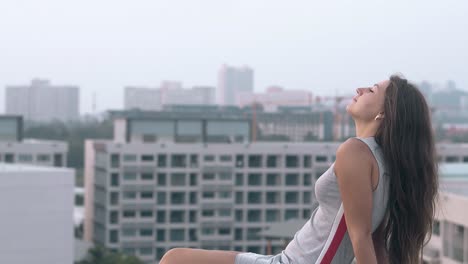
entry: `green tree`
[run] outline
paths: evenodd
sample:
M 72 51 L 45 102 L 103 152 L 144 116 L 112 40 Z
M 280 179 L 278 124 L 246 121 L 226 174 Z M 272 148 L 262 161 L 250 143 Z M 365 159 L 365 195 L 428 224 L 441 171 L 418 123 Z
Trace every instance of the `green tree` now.
M 76 263 L 77 264 L 144 264 L 141 260 L 134 256 L 130 256 L 120 253 L 116 253 L 108 250 L 101 246 L 96 246 L 89 249 L 86 258 Z

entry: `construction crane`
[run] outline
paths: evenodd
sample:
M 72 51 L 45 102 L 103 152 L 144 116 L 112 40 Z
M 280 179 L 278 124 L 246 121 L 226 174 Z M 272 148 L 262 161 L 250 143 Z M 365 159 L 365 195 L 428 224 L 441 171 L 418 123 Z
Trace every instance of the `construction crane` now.
M 328 101 L 333 100 L 334 102 L 333 113 L 334 111 L 333 130 L 333 140 L 336 141 L 340 140 L 342 136 L 341 134 L 342 128 L 342 123 L 343 117 L 340 111 L 339 112 L 339 107 L 340 103 L 344 100 L 351 100 L 353 96 L 317 96 L 316 99 L 316 103 L 319 104 L 325 101 Z M 320 121 L 323 125 L 323 112 L 320 112 Z

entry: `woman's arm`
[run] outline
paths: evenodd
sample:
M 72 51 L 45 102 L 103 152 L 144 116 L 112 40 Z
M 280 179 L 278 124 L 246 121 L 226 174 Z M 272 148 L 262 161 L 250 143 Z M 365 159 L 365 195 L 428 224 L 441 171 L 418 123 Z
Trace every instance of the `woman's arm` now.
M 357 263 L 361 264 L 366 263 L 377 263 L 372 237 L 372 173 L 374 158 L 370 150 L 365 143 L 357 139 L 349 139 L 341 145 L 337 151 L 335 164 L 334 166 L 335 174 L 337 178 L 343 204 L 345 217 L 347 228 L 352 244 Z

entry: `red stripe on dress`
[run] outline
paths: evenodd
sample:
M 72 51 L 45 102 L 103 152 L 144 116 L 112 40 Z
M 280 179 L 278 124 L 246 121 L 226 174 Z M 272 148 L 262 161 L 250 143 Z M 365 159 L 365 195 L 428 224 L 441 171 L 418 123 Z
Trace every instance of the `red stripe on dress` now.
M 333 259 L 338 249 L 341 242 L 342 241 L 347 230 L 347 228 L 344 214 L 343 214 L 338 227 L 336 231 L 335 235 L 330 245 L 330 246 L 321 262 L 321 264 L 330 264 Z

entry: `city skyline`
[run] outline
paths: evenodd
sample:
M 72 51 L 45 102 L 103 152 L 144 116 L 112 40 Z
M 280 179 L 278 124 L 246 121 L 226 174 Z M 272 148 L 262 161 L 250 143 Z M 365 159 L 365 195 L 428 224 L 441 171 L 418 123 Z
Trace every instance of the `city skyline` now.
M 77 3 L 64 3 L 58 0 L 26 1 L 1 1 L 0 8 L 4 12 L 0 18 L 0 34 L 5 40 L 0 51 L 0 111 L 4 112 L 5 85 L 21 85 L 36 77 L 50 79 L 55 83 L 82 87 L 81 113 L 91 113 L 92 95 L 96 91 L 98 110 L 123 108 L 123 87 L 130 85 L 154 86 L 164 80 L 182 81 L 185 87 L 201 85 L 217 86 L 217 71 L 222 64 L 237 66 L 248 65 L 255 71 L 254 92 L 261 92 L 271 85 L 278 85 L 288 89 L 306 89 L 317 95 L 353 92 L 355 87 L 372 84 L 398 71 L 416 83 L 426 80 L 438 83 L 454 80 L 459 88 L 467 90 L 468 77 L 465 73 L 468 39 L 462 33 L 468 25 L 468 19 L 464 14 L 468 4 L 461 1 L 426 1 L 422 3 L 410 3 L 399 0 L 388 3 L 370 1 L 331 3 L 312 3 L 308 0 L 289 3 L 266 1 L 204 1 L 195 3 L 180 1 L 141 1 L 137 4 L 123 1 L 104 1 L 97 3 L 88 0 Z

